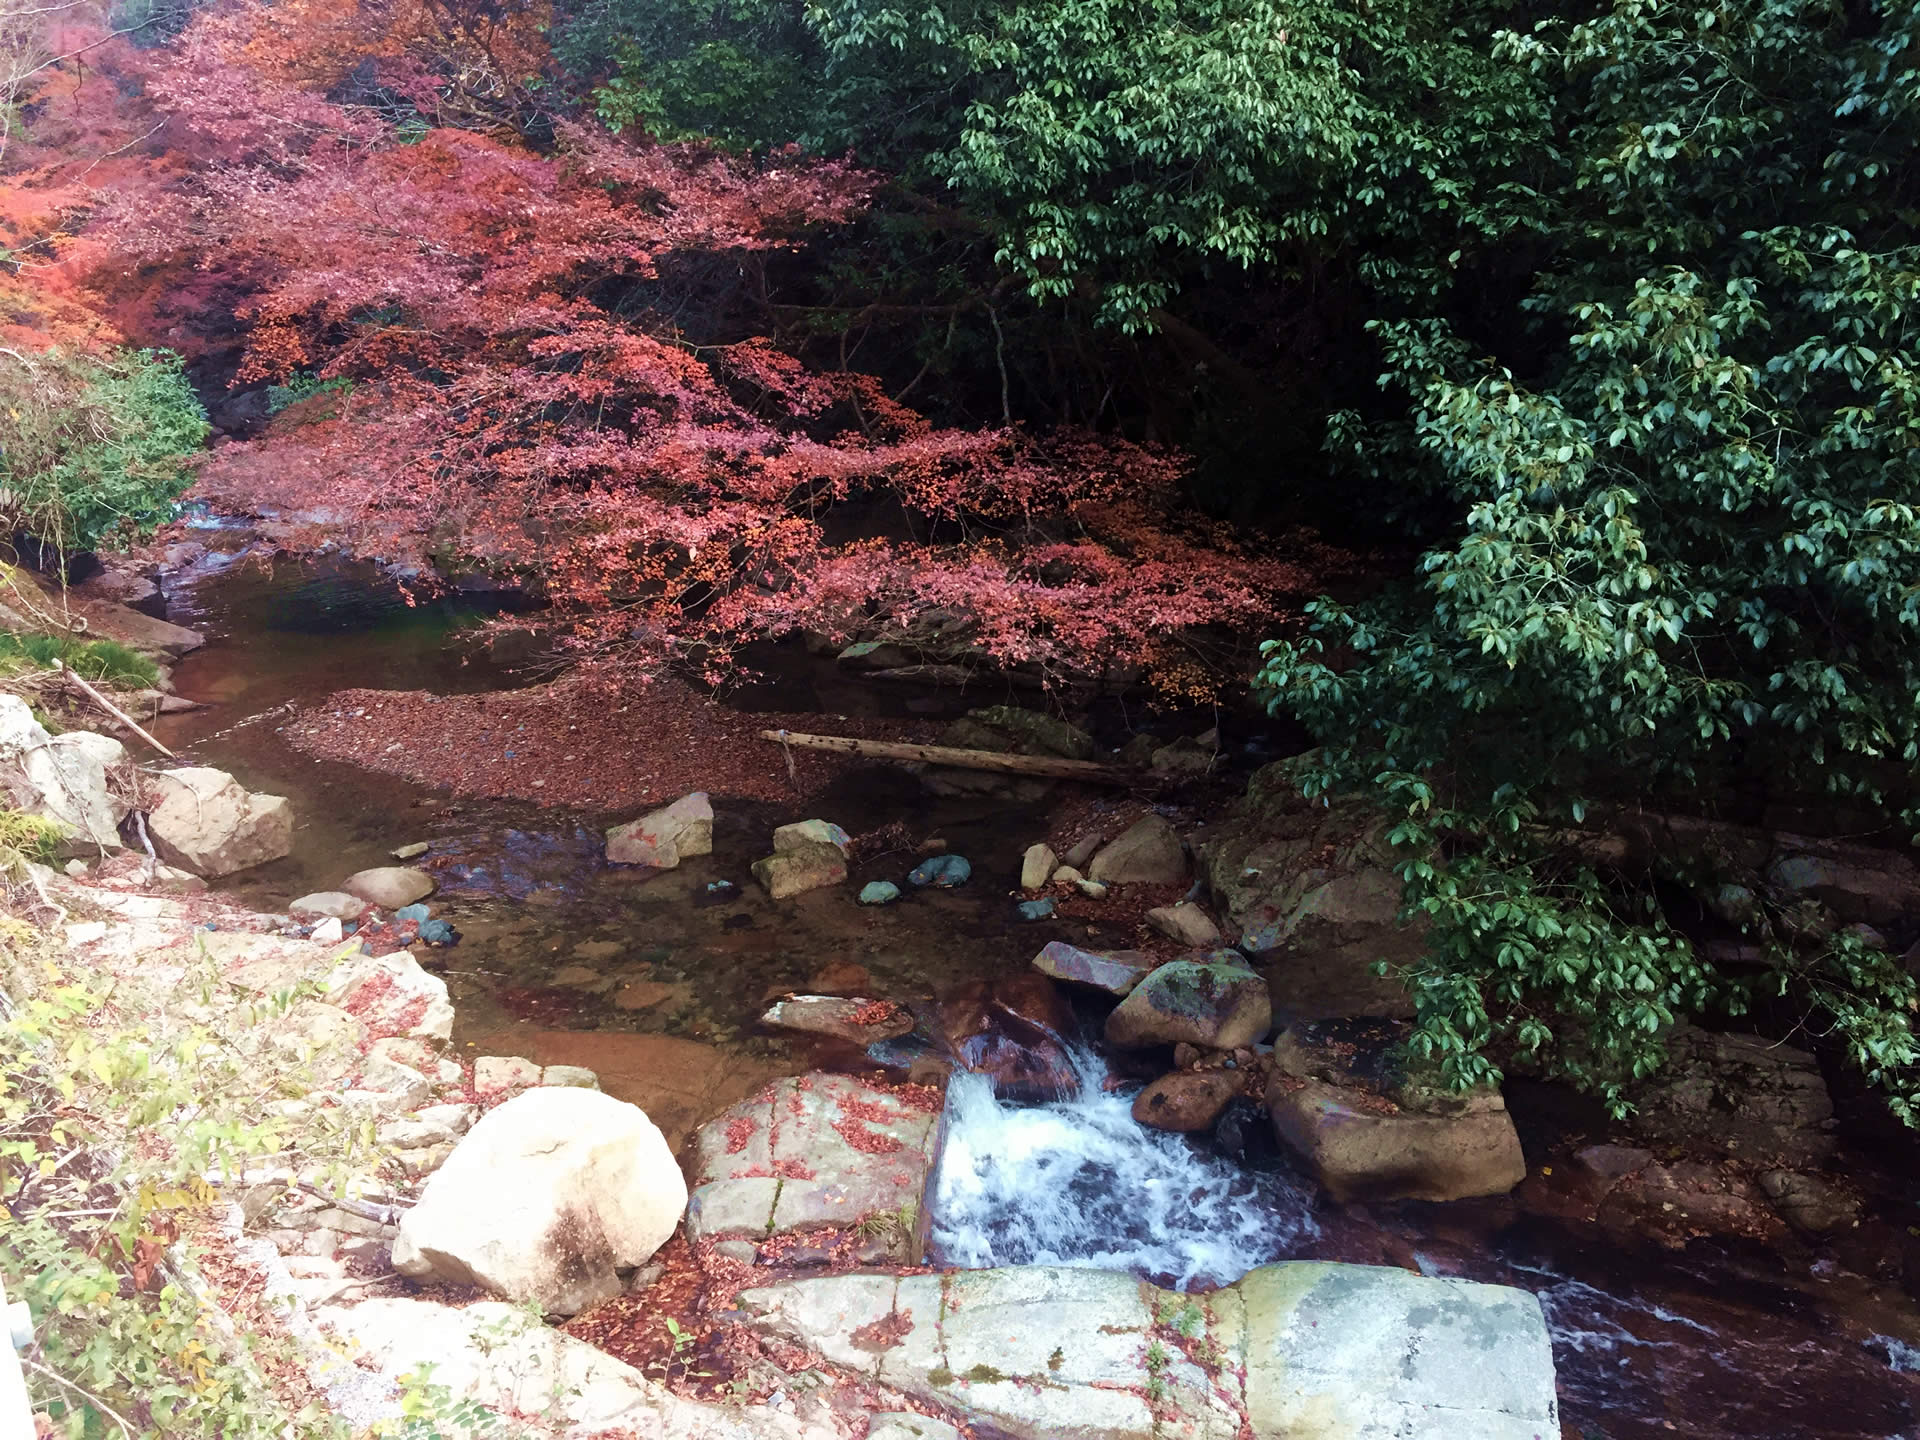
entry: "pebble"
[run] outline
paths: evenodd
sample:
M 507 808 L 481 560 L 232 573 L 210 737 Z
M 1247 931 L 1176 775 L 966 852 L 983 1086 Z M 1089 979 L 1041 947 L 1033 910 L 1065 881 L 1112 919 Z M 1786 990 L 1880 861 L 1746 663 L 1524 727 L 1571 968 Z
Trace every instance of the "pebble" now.
M 401 861 L 411 860 L 427 853 L 430 847 L 429 842 L 415 842 L 398 847 L 390 852 L 392 858 Z
M 879 880 L 867 883 L 859 893 L 858 902 L 865 906 L 878 906 L 888 904 L 900 898 L 902 891 L 891 881 Z
M 934 856 L 915 868 L 908 876 L 909 883 L 917 887 L 953 888 L 968 881 L 971 875 L 971 864 L 964 857 L 954 854 L 941 854 Z

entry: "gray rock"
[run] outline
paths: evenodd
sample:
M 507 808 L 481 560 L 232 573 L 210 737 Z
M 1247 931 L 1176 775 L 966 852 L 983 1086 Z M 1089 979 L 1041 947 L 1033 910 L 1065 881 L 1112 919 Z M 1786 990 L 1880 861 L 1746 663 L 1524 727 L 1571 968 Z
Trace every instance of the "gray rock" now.
M 1178 835 L 1164 818 L 1156 814 L 1149 814 L 1093 855 L 1087 874 L 1093 881 L 1104 884 L 1169 884 L 1183 882 L 1187 876 L 1187 859 Z
M 1714 1033 L 1679 1025 L 1667 1040 L 1667 1064 L 1634 1093 L 1638 1106 L 1632 1125 L 1651 1140 L 1674 1143 L 1705 1137 L 1736 1161 L 1782 1169 L 1818 1168 L 1836 1149 L 1834 1108 L 1816 1060 L 1805 1051 L 1750 1035 Z
M 1225 951 L 1201 961 L 1175 961 L 1153 970 L 1108 1017 L 1104 1033 L 1108 1043 L 1122 1050 L 1188 1042 L 1206 1049 L 1229 1050 L 1256 1042 L 1271 1028 L 1272 1013 L 1265 980 L 1246 967 L 1235 952 Z
M 1087 986 L 1120 997 L 1128 995 L 1160 962 L 1143 952 L 1129 950 L 1096 952 L 1078 948 L 1066 942 L 1054 941 L 1046 945 L 1032 962 L 1035 969 L 1053 979 Z
M 405 866 L 386 866 L 363 870 L 349 877 L 342 885 L 342 890 L 384 910 L 394 911 L 424 899 L 433 893 L 435 886 L 433 878 L 423 870 Z
M 845 855 L 851 844 L 851 837 L 840 825 L 817 818 L 787 824 L 776 828 L 773 834 L 773 848 L 776 854 L 792 850 L 804 844 L 821 843 L 833 845 Z
M 1191 901 L 1182 901 L 1172 906 L 1159 907 L 1146 911 L 1145 920 L 1149 926 L 1163 935 L 1192 949 L 1209 949 L 1220 944 L 1222 937 L 1218 927 L 1207 913 Z
M 1022 888 L 1030 891 L 1041 889 L 1047 885 L 1057 867 L 1057 857 L 1051 847 L 1042 842 L 1029 847 L 1023 854 L 1020 883 Z
M 157 851 L 168 863 L 214 879 L 285 857 L 291 853 L 293 817 L 289 802 L 282 797 L 247 792 L 228 773 L 205 767 L 192 767 L 160 773 L 152 779 L 150 793 L 155 799 L 146 824 Z
M 79 854 L 121 849 L 118 827 L 128 812 L 127 805 L 108 784 L 108 771 L 127 763 L 125 748 L 118 740 L 86 732 L 70 732 L 54 738 L 35 720 L 28 704 L 15 694 L 0 695 L 0 761 L 12 775 L 13 807 L 52 822 L 60 829 L 70 850 Z
M 1025 1267 L 930 1276 L 853 1275 L 790 1281 L 743 1292 L 735 1303 L 759 1332 L 804 1345 L 834 1365 L 959 1412 L 1017 1440 L 1144 1440 L 1170 1434 L 1201 1440 L 1303 1440 L 1310 1435 L 1362 1440 L 1540 1440 L 1559 1431 L 1550 1341 L 1537 1300 L 1525 1291 L 1415 1275 L 1395 1269 L 1300 1262 L 1256 1269 L 1235 1286 L 1199 1297 L 1164 1291 L 1123 1274 L 1058 1267 Z
M 1791 1171 L 1767 1171 L 1757 1177 L 1758 1185 L 1777 1213 L 1797 1230 L 1810 1235 L 1826 1234 L 1855 1224 L 1861 1207 L 1858 1199 L 1848 1192 L 1815 1176 Z
M 847 877 L 846 855 L 838 846 L 826 842 L 809 841 L 754 862 L 751 868 L 755 877 L 776 901 L 814 890 L 844 883 Z
M 611 863 L 667 868 L 677 867 L 683 859 L 712 853 L 713 810 L 706 792 L 692 792 L 669 805 L 606 832 L 606 856 Z
M 761 1095 L 737 1105 L 699 1130 L 696 1142 L 695 1185 L 688 1204 L 688 1240 L 723 1239 L 762 1242 L 774 1234 L 863 1227 L 896 1264 L 916 1259 L 915 1213 L 931 1163 L 938 1113 L 846 1076 L 819 1072 L 777 1082 Z

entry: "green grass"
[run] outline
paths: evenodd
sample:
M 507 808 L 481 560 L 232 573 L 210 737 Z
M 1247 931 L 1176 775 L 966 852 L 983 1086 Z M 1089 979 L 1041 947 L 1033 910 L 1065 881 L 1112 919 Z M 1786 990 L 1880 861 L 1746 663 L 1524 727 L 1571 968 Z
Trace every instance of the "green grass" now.
M 64 838 L 61 829 L 50 820 L 11 810 L 0 810 L 0 871 L 15 871 L 20 861 L 29 860 L 49 863 L 56 857 Z
M 50 668 L 59 660 L 83 678 L 96 683 L 107 682 L 143 689 L 157 684 L 158 669 L 154 661 L 124 645 L 112 640 L 83 640 L 76 637 L 41 633 L 19 634 L 0 632 L 0 674 L 32 667 Z

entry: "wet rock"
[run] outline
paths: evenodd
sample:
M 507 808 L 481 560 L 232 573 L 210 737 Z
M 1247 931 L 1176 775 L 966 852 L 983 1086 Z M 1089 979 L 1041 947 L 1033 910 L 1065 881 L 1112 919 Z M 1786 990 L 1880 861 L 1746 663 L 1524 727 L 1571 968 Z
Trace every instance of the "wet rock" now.
M 297 918 L 332 918 L 343 922 L 359 920 L 371 907 L 365 900 L 341 891 L 330 891 L 305 895 L 288 904 L 288 913 Z
M 821 819 L 809 819 L 780 826 L 773 833 L 773 847 L 776 854 L 794 849 L 804 844 L 821 843 L 832 845 L 846 855 L 851 844 L 851 837 L 841 826 Z
M 362 870 L 349 877 L 342 885 L 342 890 L 384 910 L 395 911 L 426 898 L 434 892 L 436 882 L 427 872 L 413 867 L 388 866 Z
M 1850 1193 L 1815 1176 L 1796 1171 L 1766 1171 L 1757 1176 L 1757 1183 L 1778 1214 L 1797 1230 L 1810 1235 L 1824 1235 L 1857 1224 L 1860 1207 L 1858 1199 Z
M 1038 899 L 1019 902 L 1015 909 L 1023 921 L 1034 922 L 1053 918 L 1057 909 L 1057 902 L 1049 896 Z
M 1586 1146 L 1573 1155 L 1571 1165 L 1589 1198 L 1597 1201 L 1622 1180 L 1646 1169 L 1654 1160 L 1653 1153 L 1645 1149 L 1608 1144 Z
M 930 857 L 912 870 L 907 879 L 914 887 L 954 888 L 967 882 L 971 876 L 971 864 L 966 858 L 955 854 L 944 853 Z
M 324 981 L 328 1000 L 362 1019 L 376 1036 L 396 1035 L 445 1041 L 450 1038 L 454 1013 L 445 981 L 425 971 L 410 953 L 402 951 L 379 957 L 356 956 L 337 967 Z
M 902 893 L 897 885 L 889 881 L 880 880 L 869 882 L 859 891 L 858 902 L 864 906 L 883 906 L 899 899 Z
M 1121 997 L 1128 995 L 1159 962 L 1145 953 L 1131 950 L 1109 951 L 1089 951 L 1058 940 L 1046 945 L 1032 962 L 1035 969 L 1053 979 L 1082 985 Z
M 1150 813 L 1093 855 L 1087 874 L 1091 880 L 1104 884 L 1174 884 L 1187 878 L 1187 859 L 1179 836 L 1164 818 Z
M 775 1082 L 755 1098 L 737 1105 L 699 1130 L 696 1144 L 695 1185 L 688 1208 L 688 1240 L 734 1241 L 756 1249 L 773 1238 L 827 1231 L 877 1242 L 879 1254 L 895 1263 L 914 1263 L 916 1208 L 925 1185 L 935 1139 L 938 1104 L 866 1084 L 850 1077 L 819 1072 Z M 832 1258 L 828 1249 L 813 1257 L 821 1264 Z
M 1337 1201 L 1415 1199 L 1439 1202 L 1506 1193 L 1526 1177 L 1526 1167 L 1513 1124 L 1498 1094 L 1482 1097 L 1476 1105 L 1451 1114 L 1423 1114 L 1401 1111 L 1364 1090 L 1278 1075 L 1269 1085 L 1267 1100 L 1278 1137 L 1310 1163 L 1319 1181 Z
M 209 878 L 217 878 L 285 857 L 291 853 L 293 816 L 289 802 L 283 797 L 248 792 L 228 773 L 205 767 L 192 767 L 154 775 L 148 789 L 153 803 L 146 823 L 157 852 L 169 863 Z
M 713 810 L 706 792 L 693 792 L 669 805 L 606 831 L 606 855 L 610 863 L 646 866 L 665 869 L 677 867 L 683 859 L 712 853 Z
M 1246 797 L 1199 848 L 1200 867 L 1225 928 L 1242 950 L 1267 962 L 1276 1011 L 1288 1024 L 1353 1015 L 1411 1016 L 1412 1000 L 1398 980 L 1373 974 L 1375 961 L 1409 964 L 1425 951 L 1424 927 L 1399 922 L 1403 885 L 1393 868 L 1396 858 L 1378 813 L 1355 801 L 1324 805 L 1303 799 L 1286 761 L 1263 768 L 1250 781 Z
M 584 1088 L 542 1088 L 519 1094 L 485 1115 L 461 1141 L 402 1220 L 393 1250 L 393 1265 L 402 1274 L 475 1284 L 516 1303 L 531 1303 L 568 1316 L 621 1292 L 616 1270 L 643 1265 L 673 1233 L 687 1204 L 687 1188 L 665 1140 L 640 1108 Z
M 1232 1049 L 1259 1040 L 1271 1027 L 1272 1013 L 1265 980 L 1248 968 L 1235 952 L 1225 951 L 1204 959 L 1175 961 L 1151 971 L 1108 1018 L 1105 1031 L 1107 1043 L 1121 1049 L 1135 1049 L 1186 1042 L 1210 1049 Z
M 1192 949 L 1209 949 L 1219 944 L 1222 937 L 1219 929 L 1205 911 L 1190 901 L 1182 901 L 1172 906 L 1154 908 L 1146 912 L 1145 919 L 1148 925 L 1159 933 Z
M 893 1002 L 803 994 L 777 1003 L 761 1017 L 761 1023 L 771 1028 L 839 1040 L 858 1047 L 910 1034 L 915 1024 L 911 1011 Z
M 418 858 L 426 854 L 431 847 L 429 842 L 414 842 L 397 847 L 388 853 L 395 860 L 404 863 Z
M 966 983 L 944 1000 L 940 1011 L 941 1030 L 951 1055 L 963 1069 L 991 1077 L 996 1096 L 1021 1101 L 1051 1100 L 1072 1092 L 1077 1083 L 1068 1037 L 1074 1032 L 1071 1012 L 1054 986 L 1041 974 L 1025 973 Z
M 836 845 L 818 841 L 801 843 L 793 848 L 758 860 L 751 867 L 755 877 L 776 901 L 813 890 L 843 883 L 847 877 L 846 856 Z
M 1215 1440 L 1238 1435 L 1274 1440 L 1311 1435 L 1472 1440 L 1537 1440 L 1560 1431 L 1550 1339 L 1538 1301 L 1528 1292 L 1375 1267 L 1298 1262 L 1257 1268 L 1232 1287 L 1200 1297 L 1164 1291 L 1125 1275 L 1078 1268 L 1037 1266 L 907 1277 L 851 1275 L 789 1281 L 742 1292 L 736 1303 L 749 1327 L 816 1352 L 830 1364 L 972 1417 L 986 1429 L 1022 1440 L 1142 1440 L 1163 1434 Z
M 548 983 L 554 987 L 578 989 L 594 993 L 608 993 L 620 984 L 617 979 L 603 975 L 589 966 L 576 964 L 562 967 L 550 976 Z
M 1667 1040 L 1667 1064 L 1634 1094 L 1639 1107 L 1632 1123 L 1640 1136 L 1673 1144 L 1701 1138 L 1743 1163 L 1785 1169 L 1818 1168 L 1836 1149 L 1834 1108 L 1816 1061 L 1808 1052 L 1751 1035 L 1713 1033 L 1680 1025 Z
M 1140 1124 L 1162 1130 L 1188 1133 L 1211 1130 L 1231 1100 L 1241 1093 L 1242 1078 L 1236 1070 L 1179 1071 L 1163 1077 L 1144 1088 L 1135 1099 L 1132 1109 L 1133 1118 Z
M 1689 1161 L 1651 1164 L 1625 1177 L 1609 1189 L 1597 1215 L 1602 1225 L 1615 1231 L 1649 1235 L 1676 1249 L 1695 1235 L 1712 1234 L 1771 1239 L 1782 1230 L 1763 1193 L 1743 1175 L 1731 1169 Z

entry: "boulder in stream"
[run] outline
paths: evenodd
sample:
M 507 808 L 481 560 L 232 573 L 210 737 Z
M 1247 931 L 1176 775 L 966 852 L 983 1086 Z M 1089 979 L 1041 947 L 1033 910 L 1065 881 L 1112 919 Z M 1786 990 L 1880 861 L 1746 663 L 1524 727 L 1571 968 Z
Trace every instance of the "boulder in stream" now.
M 1055 980 L 1081 985 L 1119 997 L 1127 996 L 1159 963 L 1153 956 L 1135 950 L 1097 951 L 1085 950 L 1063 941 L 1053 941 L 1044 946 L 1032 963 L 1037 971 Z
M 342 890 L 384 910 L 393 911 L 422 900 L 433 893 L 437 883 L 425 870 L 406 866 L 383 866 L 360 871 L 349 877 L 342 885 Z
M 146 823 L 157 852 L 171 864 L 208 878 L 217 878 L 282 858 L 292 853 L 292 807 L 284 797 L 249 792 L 228 773 L 207 767 L 191 767 L 159 773 L 150 781 L 153 804 Z
M 1073 1016 L 1057 990 L 1044 975 L 1027 972 L 963 984 L 943 1001 L 939 1020 L 948 1050 L 961 1068 L 990 1077 L 996 1097 L 1021 1101 L 1053 1100 L 1073 1092 L 1078 1083 L 1069 1037 L 1073 1032 Z
M 781 900 L 813 890 L 841 884 L 847 879 L 846 855 L 838 846 L 822 841 L 806 841 L 752 863 L 752 872 L 774 900 Z
M 569 1316 L 621 1292 L 618 1271 L 644 1265 L 677 1228 L 688 1198 L 685 1182 L 664 1137 L 640 1108 L 591 1089 L 565 1087 L 530 1089 L 487 1113 L 459 1143 L 402 1220 L 392 1254 L 395 1269 L 406 1275 L 475 1284 L 513 1302 L 536 1304 L 550 1312 Z
M 809 843 L 823 843 L 833 845 L 846 855 L 851 845 L 851 837 L 844 828 L 832 822 L 815 818 L 782 825 L 775 829 L 772 842 L 775 853 L 781 853 Z
M 606 857 L 610 863 L 645 866 L 664 869 L 677 867 L 683 859 L 711 853 L 714 814 L 707 792 L 692 792 L 671 804 L 606 831 Z
M 1439 1202 L 1507 1193 L 1527 1177 L 1526 1165 L 1514 1125 L 1497 1088 L 1455 1096 L 1409 1081 L 1397 1068 L 1396 1045 L 1405 1027 L 1385 1020 L 1318 1025 L 1285 1031 L 1276 1041 L 1265 1099 L 1278 1137 L 1310 1163 L 1319 1180 L 1337 1201 L 1411 1199 Z
M 1188 870 L 1187 859 L 1181 840 L 1169 822 L 1157 814 L 1149 814 L 1099 850 L 1092 858 L 1087 874 L 1091 880 L 1104 884 L 1172 884 L 1185 881 Z
M 1265 981 L 1233 951 L 1222 951 L 1198 958 L 1172 962 L 1154 969 L 1108 1017 L 1104 1034 L 1109 1044 L 1123 1050 L 1189 1043 L 1209 1050 L 1231 1050 L 1260 1040 L 1272 1026 L 1272 1011 Z
M 109 777 L 128 761 L 124 745 L 110 737 L 78 730 L 52 737 L 38 722 L 25 701 L 11 694 L 0 696 L 0 763 L 6 771 L 0 780 L 15 809 L 55 823 L 65 839 L 65 850 L 77 855 L 119 850 L 123 844 L 117 829 L 130 808 Z

